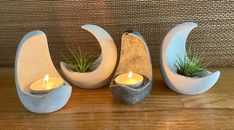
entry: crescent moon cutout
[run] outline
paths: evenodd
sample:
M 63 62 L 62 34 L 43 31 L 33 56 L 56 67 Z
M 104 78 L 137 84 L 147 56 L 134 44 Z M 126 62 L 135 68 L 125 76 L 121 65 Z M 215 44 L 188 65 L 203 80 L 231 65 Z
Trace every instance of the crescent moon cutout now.
M 108 84 L 110 82 L 112 74 L 115 68 L 117 60 L 117 49 L 115 44 L 111 36 L 103 29 L 102 28 L 95 25 L 85 24 L 87 25 L 83 25 L 80 27 L 88 31 L 95 36 L 99 43 L 101 47 L 101 54 L 97 60 L 96 61 L 96 62 L 100 62 L 99 66 L 94 67 L 96 69 L 91 72 L 81 73 L 72 71 L 70 67 L 66 63 L 62 62 L 60 62 L 60 64 L 62 71 L 67 79 L 74 84 L 82 88 L 86 88 L 91 89 L 101 87 Z
M 161 48 L 160 57 L 160 64 L 161 72 L 163 76 L 164 80 L 168 87 L 177 92 L 183 94 L 190 94 L 190 95 L 203 93 L 204 92 L 211 88 L 217 81 L 218 80 L 220 75 L 220 71 L 217 71 L 213 73 L 207 71 L 199 78 L 192 78 L 183 76 L 176 73 L 175 62 L 176 64 L 176 59 L 179 57 L 183 58 L 186 53 L 186 41 L 189 34 L 193 29 L 197 27 L 197 24 L 192 22 L 187 22 L 178 25 L 171 30 L 166 36 L 163 41 Z

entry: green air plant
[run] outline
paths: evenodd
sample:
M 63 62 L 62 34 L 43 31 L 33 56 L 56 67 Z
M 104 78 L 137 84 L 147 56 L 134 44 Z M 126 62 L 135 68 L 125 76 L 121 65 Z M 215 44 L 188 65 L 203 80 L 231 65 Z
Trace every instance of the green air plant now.
M 200 77 L 201 73 L 206 69 L 206 66 L 203 64 L 202 59 L 203 58 L 198 57 L 197 54 L 193 55 L 189 55 L 185 54 L 183 58 L 178 57 L 178 58 L 175 65 L 176 69 L 176 72 L 181 75 L 188 77 Z
M 84 54 L 81 50 L 79 46 L 79 50 L 78 52 L 73 50 L 67 45 L 67 47 L 69 51 L 69 55 L 66 55 L 62 54 L 63 58 L 67 64 L 71 66 L 73 69 L 74 70 L 78 72 L 84 73 L 85 72 L 91 72 L 90 67 L 94 65 L 95 61 L 97 58 L 95 56 L 89 55 Z

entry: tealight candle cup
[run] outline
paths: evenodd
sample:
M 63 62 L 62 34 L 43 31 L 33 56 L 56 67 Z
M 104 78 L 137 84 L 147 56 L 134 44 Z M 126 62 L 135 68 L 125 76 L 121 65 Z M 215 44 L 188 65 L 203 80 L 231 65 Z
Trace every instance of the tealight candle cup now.
M 53 90 L 57 88 L 58 88 L 63 85 L 64 81 L 63 79 L 59 78 L 53 78 L 55 77 L 49 78 L 49 76 L 47 73 L 44 78 L 45 79 L 41 79 L 36 81 L 31 84 L 30 88 L 30 92 L 33 94 L 44 94 L 48 93 Z
M 132 73 L 134 72 L 131 72 L 127 73 L 121 74 L 117 76 L 116 75 L 115 82 L 116 84 L 121 85 L 125 85 L 132 88 L 136 88 L 140 87 L 143 83 L 144 78 L 140 74 Z

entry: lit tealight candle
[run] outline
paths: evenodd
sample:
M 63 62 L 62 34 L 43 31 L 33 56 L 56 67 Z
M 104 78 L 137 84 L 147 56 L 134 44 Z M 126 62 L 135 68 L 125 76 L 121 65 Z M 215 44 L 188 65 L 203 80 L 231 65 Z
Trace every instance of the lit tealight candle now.
M 136 88 L 142 85 L 143 83 L 143 76 L 139 75 L 141 74 L 132 73 L 134 72 L 130 72 L 128 73 L 122 74 L 116 77 L 115 79 L 115 83 L 119 84 L 120 85 L 124 85 L 134 88 Z
M 31 92 L 31 93 L 36 94 L 44 94 L 49 92 L 50 91 L 59 87 L 64 83 L 63 79 L 59 78 L 49 78 L 49 76 L 47 73 L 44 78 L 45 79 L 42 79 L 38 80 L 31 84 L 30 88 Z

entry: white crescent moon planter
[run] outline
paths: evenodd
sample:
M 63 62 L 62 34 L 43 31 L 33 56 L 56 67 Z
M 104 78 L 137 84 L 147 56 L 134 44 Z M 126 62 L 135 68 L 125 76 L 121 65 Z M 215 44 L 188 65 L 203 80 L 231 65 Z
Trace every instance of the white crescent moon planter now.
M 70 85 L 64 81 L 63 85 L 53 90 L 46 94 L 37 95 L 31 94 L 29 88 L 32 83 L 40 78 L 45 76 L 46 73 L 53 77 L 57 78 L 61 78 L 61 77 L 55 68 L 52 62 L 49 51 L 46 35 L 41 31 L 32 31 L 24 36 L 19 45 L 17 50 L 15 64 L 15 81 L 18 94 L 20 99 L 22 103 L 29 111 L 37 113 L 47 113 L 56 111 L 63 107 L 68 101 L 70 97 L 72 89 Z
M 62 71 L 67 79 L 72 83 L 82 88 L 91 89 L 102 87 L 106 85 L 110 82 L 112 74 L 115 68 L 117 60 L 117 49 L 115 44 L 113 40 L 109 34 L 103 29 L 102 28 L 95 25 L 87 24 L 82 26 L 82 28 L 88 31 L 94 35 L 98 41 L 101 47 L 102 52 L 100 56 L 97 60 L 97 62 L 101 62 L 100 63 L 94 71 L 90 72 L 82 73 L 72 71 L 72 70 L 69 65 L 63 62 L 60 62 L 60 64 Z
M 125 104 L 135 104 L 143 101 L 150 93 L 151 92 L 153 75 L 152 74 L 152 66 L 149 51 L 146 43 L 143 37 L 139 32 L 135 31 L 127 31 L 129 32 L 125 32 L 122 36 L 121 49 L 120 60 L 114 77 L 111 82 L 110 87 L 112 92 L 112 96 L 116 99 Z M 139 87 L 137 88 L 133 88 L 128 86 L 122 85 L 115 83 L 115 79 L 118 75 L 130 72 L 130 71 L 142 75 L 144 78 L 143 84 Z
M 195 78 L 187 77 L 177 74 L 175 64 L 178 57 L 183 58 L 186 53 L 186 41 L 189 34 L 196 26 L 197 28 L 197 24 L 192 22 L 187 22 L 178 25 L 172 29 L 171 30 L 166 36 L 163 41 L 161 48 L 160 57 L 160 64 L 161 72 L 163 76 L 164 80 L 168 87 L 177 92 L 182 94 L 186 94 L 190 95 L 199 94 L 204 92 L 211 88 L 217 81 L 218 80 L 220 75 L 220 71 L 217 71 L 213 73 L 207 71 L 201 76 L 203 77 Z

